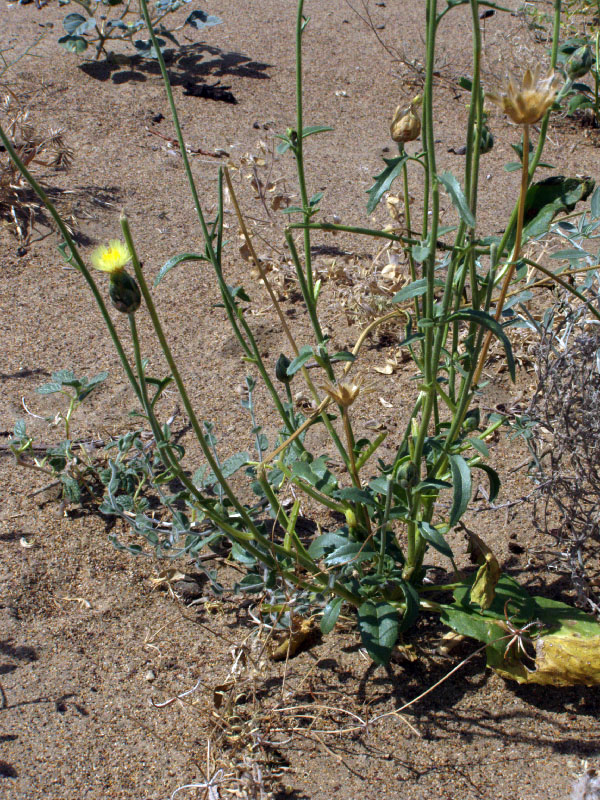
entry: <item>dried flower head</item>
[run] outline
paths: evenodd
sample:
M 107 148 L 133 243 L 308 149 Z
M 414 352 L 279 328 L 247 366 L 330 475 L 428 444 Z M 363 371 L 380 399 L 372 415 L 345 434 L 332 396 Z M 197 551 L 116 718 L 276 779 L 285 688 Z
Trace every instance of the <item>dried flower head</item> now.
M 127 245 L 117 239 L 109 241 L 108 246 L 99 246 L 91 255 L 91 260 L 93 265 L 98 269 L 113 275 L 122 272 L 125 266 L 131 259 L 131 254 Z
M 354 403 L 360 391 L 360 383 L 338 382 L 335 385 L 329 382 L 321 386 L 326 393 L 336 404 L 345 409 Z
M 397 106 L 390 128 L 390 133 L 392 140 L 398 143 L 404 143 L 417 139 L 421 131 L 421 122 L 417 112 L 417 108 L 423 99 L 418 94 L 411 102 L 407 111 L 401 106 Z
M 537 123 L 552 105 L 561 83 L 560 77 L 552 70 L 542 79 L 539 75 L 540 68 L 537 64 L 533 71 L 527 68 L 520 88 L 513 82 L 513 78 L 509 77 L 502 93 L 486 93 L 486 98 L 501 108 L 517 124 L 527 125 Z

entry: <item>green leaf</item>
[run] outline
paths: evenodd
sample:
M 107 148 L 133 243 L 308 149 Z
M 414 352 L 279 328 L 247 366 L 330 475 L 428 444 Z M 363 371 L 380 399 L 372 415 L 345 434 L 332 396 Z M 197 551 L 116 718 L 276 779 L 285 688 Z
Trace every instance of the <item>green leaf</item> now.
M 546 234 L 554 217 L 559 213 L 565 211 L 573 211 L 577 203 L 586 199 L 594 191 L 595 181 L 591 178 L 566 178 L 562 176 L 552 176 L 529 187 L 526 198 L 525 215 L 526 223 L 523 232 L 523 243 L 529 239 L 539 237 Z M 511 247 L 514 240 L 514 234 L 508 246 Z
M 207 260 L 206 256 L 201 254 L 188 252 L 174 256 L 168 260 L 160 269 L 154 281 L 154 287 L 157 287 L 162 280 L 171 269 L 181 263 L 189 261 Z
M 328 553 L 336 549 L 341 547 L 348 542 L 348 536 L 346 532 L 342 533 L 336 531 L 323 534 L 315 539 L 311 544 L 308 551 L 310 556 L 316 561 L 322 558 Z
M 296 206 L 288 206 L 288 207 L 280 209 L 281 213 L 285 214 L 298 213 L 304 213 L 304 209 L 302 207 Z
M 489 457 L 489 449 L 483 440 L 475 437 L 473 438 L 468 438 L 466 441 L 476 450 L 484 457 Z
M 600 218 L 600 187 L 597 187 L 594 192 L 592 196 L 591 203 L 591 215 L 594 220 Z
M 79 54 L 83 52 L 87 49 L 88 45 L 87 41 L 83 37 L 79 36 L 66 35 L 58 39 L 58 43 L 65 49 L 70 52 L 78 53 Z
M 450 527 L 456 525 L 467 509 L 471 496 L 472 485 L 471 484 L 471 473 L 470 468 L 464 459 L 459 454 L 450 454 L 449 458 L 452 476 L 453 490 L 453 500 L 449 518 Z
M 325 563 L 328 567 L 352 564 L 358 564 L 364 561 L 372 561 L 377 558 L 377 553 L 361 542 L 347 542 L 326 556 Z
M 332 131 L 333 129 L 332 127 L 324 125 L 315 125 L 313 126 L 308 126 L 303 128 L 302 134 L 302 138 L 306 138 L 311 135 L 317 134 L 323 132 Z
M 26 437 L 26 422 L 22 419 L 18 419 L 14 425 L 13 433 L 15 438 L 21 439 Z
M 451 198 L 453 204 L 458 211 L 461 218 L 468 227 L 474 228 L 476 224 L 474 217 L 458 181 L 452 173 L 448 172 L 444 172 L 439 177 L 440 182 L 443 184 Z
M 440 531 L 429 523 L 418 520 L 417 524 L 419 531 L 424 539 L 430 543 L 434 548 L 447 557 L 451 559 L 453 558 L 453 552 Z
M 398 613 L 394 607 L 387 603 L 382 602 L 378 603 L 367 601 L 358 608 L 358 623 L 363 645 L 374 662 L 381 665 L 389 662 L 399 632 Z
M 65 499 L 69 502 L 75 503 L 79 503 L 81 499 L 81 490 L 77 481 L 71 476 L 63 473 L 60 477 L 61 482 Z
M 497 472 L 491 467 L 485 464 L 477 464 L 473 467 L 483 470 L 487 475 L 489 480 L 489 502 L 493 502 L 498 496 L 501 486 L 501 482 Z M 472 442 L 476 440 L 469 440 Z
M 338 361 L 351 362 L 355 362 L 356 356 L 350 352 L 346 351 L 339 351 L 330 357 L 331 362 Z
M 401 173 L 403 165 L 407 162 L 408 156 L 404 154 L 393 159 L 382 158 L 387 166 L 379 175 L 373 176 L 374 184 L 368 191 L 369 197 L 367 205 L 367 212 L 372 213 L 380 201 L 383 195 L 390 187 L 395 178 Z
M 87 22 L 88 18 L 78 13 L 69 13 L 63 20 L 63 26 L 65 30 L 68 34 L 74 34 L 77 29 L 83 24 Z
M 426 278 L 423 278 L 412 282 L 396 293 L 392 299 L 393 304 L 409 299 L 420 296 L 426 293 L 428 282 Z M 438 287 L 446 285 L 441 279 L 434 279 L 434 285 Z
M 298 356 L 292 360 L 287 369 L 288 378 L 292 376 L 304 366 L 310 359 L 314 357 L 314 350 L 308 345 L 304 345 L 300 350 Z
M 503 167 L 504 171 L 509 173 L 514 172 L 520 170 L 522 166 L 520 162 L 508 162 Z
M 339 499 L 375 507 L 376 504 L 371 493 L 366 490 L 353 487 L 346 487 L 348 488 L 341 489 L 335 492 L 335 497 Z
M 557 259 L 562 259 L 572 261 L 581 260 L 586 258 L 590 256 L 590 254 L 581 249 L 577 248 L 567 248 L 550 254 L 550 258 Z
M 421 296 L 426 293 L 428 282 L 426 278 L 423 278 L 410 283 L 395 294 L 391 301 L 394 303 L 398 303 L 410 299 Z
M 322 618 L 320 624 L 320 628 L 323 634 L 327 634 L 334 628 L 340 613 L 343 601 L 343 598 L 339 597 L 333 597 L 327 604 L 324 609 Z
M 472 321 L 490 330 L 502 343 L 505 351 L 509 373 L 513 382 L 515 381 L 515 365 L 510 342 L 501 325 L 489 314 L 483 311 L 474 309 L 466 309 L 452 314 L 448 317 L 448 321 L 459 320 L 465 320 Z
M 36 393 L 43 395 L 53 394 L 62 391 L 62 383 L 56 382 L 52 382 L 43 385 L 35 389 Z
M 309 206 L 313 207 L 317 205 L 318 203 L 322 198 L 325 192 L 321 191 L 316 193 L 309 199 Z

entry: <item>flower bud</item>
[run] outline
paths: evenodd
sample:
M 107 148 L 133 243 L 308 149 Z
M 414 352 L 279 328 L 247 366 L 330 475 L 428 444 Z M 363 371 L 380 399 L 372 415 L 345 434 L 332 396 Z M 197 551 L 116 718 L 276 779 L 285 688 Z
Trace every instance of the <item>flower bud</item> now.
M 112 274 L 110 279 L 109 294 L 111 300 L 115 308 L 120 312 L 131 314 L 138 310 L 141 302 L 141 294 L 136 280 L 123 270 Z
M 494 145 L 494 138 L 491 132 L 487 126 L 483 125 L 481 130 L 480 141 L 480 153 L 485 154 L 491 151 Z
M 287 370 L 291 362 L 282 352 L 279 357 L 276 363 L 275 369 L 276 379 L 283 383 L 287 384 L 291 381 L 292 377 L 287 374 Z
M 565 65 L 565 70 L 568 77 L 572 80 L 578 79 L 586 75 L 590 70 L 594 62 L 592 51 L 589 45 L 584 45 L 575 50 L 568 59 Z
M 357 522 L 356 515 L 352 509 L 346 509 L 345 514 L 346 521 L 350 529 L 356 528 Z
M 415 104 L 411 103 L 408 112 L 403 112 L 402 106 L 398 106 L 395 112 L 394 117 L 390 126 L 390 133 L 392 140 L 399 144 L 409 142 L 415 140 L 419 137 L 421 130 L 421 122 L 416 112 Z

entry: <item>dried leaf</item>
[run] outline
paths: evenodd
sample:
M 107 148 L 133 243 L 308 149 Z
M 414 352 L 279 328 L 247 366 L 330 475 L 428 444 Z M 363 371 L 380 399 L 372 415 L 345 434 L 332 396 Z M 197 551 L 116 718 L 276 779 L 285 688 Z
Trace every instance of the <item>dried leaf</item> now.
M 496 586 L 501 575 L 501 568 L 496 558 L 491 550 L 478 535 L 471 531 L 466 531 L 469 542 L 468 551 L 480 566 L 471 589 L 471 601 L 478 604 L 483 611 L 490 607 L 494 598 Z
M 303 619 L 295 617 L 292 624 L 292 632 L 281 641 L 281 642 L 271 649 L 270 656 L 272 660 L 277 661 L 285 660 L 294 656 L 303 644 L 310 640 L 314 636 L 318 629 L 313 619 Z

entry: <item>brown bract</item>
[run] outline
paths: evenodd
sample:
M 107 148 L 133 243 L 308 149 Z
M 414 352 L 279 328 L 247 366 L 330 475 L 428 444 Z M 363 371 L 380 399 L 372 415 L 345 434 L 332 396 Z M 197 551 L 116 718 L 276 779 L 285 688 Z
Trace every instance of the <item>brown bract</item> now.
M 347 408 L 355 402 L 360 390 L 360 383 L 341 382 L 334 385 L 328 382 L 321 387 L 333 401 L 343 408 Z
M 537 123 L 552 105 L 561 83 L 560 77 L 551 70 L 543 79 L 539 75 L 540 68 L 537 64 L 532 73 L 529 68 L 525 73 L 521 86 L 516 86 L 511 76 L 501 93 L 486 93 L 487 99 L 501 108 L 515 123 L 524 125 Z

